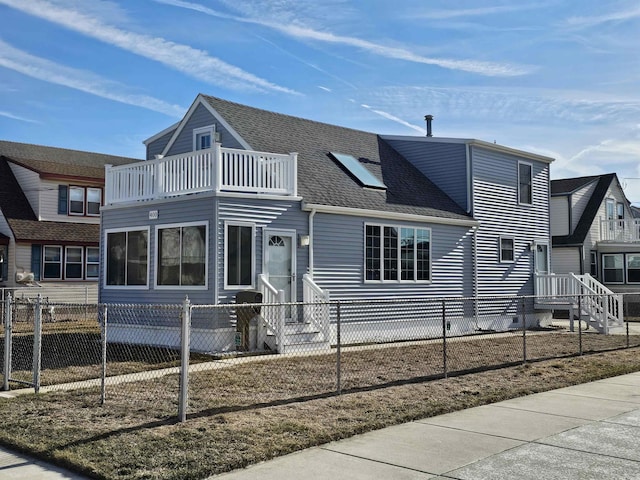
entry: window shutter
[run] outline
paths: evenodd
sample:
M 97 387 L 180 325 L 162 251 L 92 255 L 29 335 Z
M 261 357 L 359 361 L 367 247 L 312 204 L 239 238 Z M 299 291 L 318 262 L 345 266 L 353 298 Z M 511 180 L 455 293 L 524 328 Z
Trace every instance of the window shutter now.
M 40 280 L 41 270 L 42 250 L 42 246 L 37 244 L 32 244 L 31 261 L 31 270 L 34 274 L 35 280 L 38 281 Z
M 58 209 L 58 214 L 67 215 L 68 211 L 68 185 L 59 185 L 59 195 L 58 202 L 59 200 Z

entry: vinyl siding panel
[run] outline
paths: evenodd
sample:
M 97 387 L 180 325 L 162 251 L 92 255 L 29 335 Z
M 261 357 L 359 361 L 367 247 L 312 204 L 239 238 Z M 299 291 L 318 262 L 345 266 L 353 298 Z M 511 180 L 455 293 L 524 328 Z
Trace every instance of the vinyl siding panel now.
M 534 241 L 550 242 L 549 207 L 549 164 L 528 160 L 512 155 L 493 151 L 473 146 L 472 151 L 474 218 L 480 222 L 477 237 L 478 295 L 533 295 L 533 265 L 534 255 L 530 247 Z M 532 165 L 532 205 L 518 205 L 518 164 L 519 160 Z M 501 263 L 499 255 L 499 236 L 510 236 L 514 238 L 514 263 Z
M 254 287 L 257 287 L 257 276 L 263 272 L 263 237 L 265 229 L 295 230 L 296 235 L 294 239 L 296 246 L 296 293 L 298 301 L 302 301 L 302 277 L 308 270 L 308 261 L 309 247 L 298 247 L 297 234 L 308 234 L 308 213 L 300 211 L 300 202 L 294 201 L 275 201 L 229 198 L 220 198 L 218 205 L 218 224 L 217 233 L 220 247 L 217 253 L 219 295 L 217 303 L 234 303 L 237 292 L 245 289 L 236 289 L 224 290 L 224 267 L 225 261 L 224 254 L 225 222 L 238 222 L 255 224 L 255 270 Z
M 216 131 L 220 133 L 220 138 L 222 146 L 230 148 L 243 148 L 235 139 L 231 134 L 218 123 L 210 112 L 203 105 L 198 105 L 191 116 L 167 153 L 167 156 L 180 154 L 193 151 L 193 130 L 198 128 L 215 125 Z
M 152 142 L 147 145 L 146 159 L 150 160 L 154 159 L 156 155 L 160 155 L 163 151 L 166 146 L 176 130 L 174 129 Z
M 571 232 L 575 231 L 576 228 L 592 195 L 596 187 L 598 182 L 594 180 L 594 182 L 575 192 L 571 196 Z
M 569 217 L 569 196 L 559 196 L 551 198 L 551 236 L 561 236 L 570 235 L 574 229 L 569 229 L 570 218 Z
M 576 247 L 554 247 L 552 253 L 552 262 L 553 272 L 559 274 L 569 274 L 567 273 L 581 274 L 580 267 L 580 250 Z
M 467 196 L 468 196 L 466 150 L 466 144 L 430 142 L 418 140 L 393 140 L 382 137 L 387 142 L 441 189 L 465 210 L 469 208 Z
M 471 272 L 472 256 L 472 239 L 471 230 L 465 227 L 409 222 L 394 222 L 372 218 L 325 214 L 317 214 L 314 218 L 314 279 L 323 289 L 328 289 L 333 300 L 344 299 L 395 298 L 425 296 L 433 297 L 450 296 L 472 296 L 472 276 Z M 432 281 L 428 283 L 377 283 L 364 281 L 364 232 L 365 224 L 392 225 L 431 229 L 431 273 Z
M 11 169 L 36 216 L 39 216 L 40 197 L 40 193 L 44 190 L 45 186 L 41 186 L 39 174 L 33 171 L 17 165 L 9 161 L 8 163 Z

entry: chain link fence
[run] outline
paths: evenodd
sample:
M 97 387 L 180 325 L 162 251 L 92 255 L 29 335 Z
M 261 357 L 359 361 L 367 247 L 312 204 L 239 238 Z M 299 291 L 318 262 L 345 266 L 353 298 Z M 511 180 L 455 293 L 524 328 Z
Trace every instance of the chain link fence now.
M 626 322 L 611 327 L 609 336 L 598 333 L 593 322 L 578 319 L 574 311 L 554 319 L 548 311 L 542 315 L 535 297 L 495 297 L 483 298 L 416 299 L 277 304 L 192 305 L 187 301 L 174 305 L 78 304 L 53 303 L 43 299 L 6 298 L 0 336 L 0 360 L 4 389 L 67 390 L 81 391 L 89 402 L 109 402 L 126 412 L 131 409 L 148 413 L 150 420 L 191 415 L 206 415 L 208 411 L 237 410 L 252 405 L 273 405 L 439 378 L 534 361 L 640 346 L 640 323 Z

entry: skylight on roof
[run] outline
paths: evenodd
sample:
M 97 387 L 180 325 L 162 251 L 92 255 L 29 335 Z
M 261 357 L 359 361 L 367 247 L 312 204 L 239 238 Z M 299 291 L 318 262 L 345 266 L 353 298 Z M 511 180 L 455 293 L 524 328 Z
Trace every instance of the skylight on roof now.
M 387 189 L 386 185 L 384 184 L 368 170 L 354 157 L 350 155 L 333 152 L 330 152 L 333 157 L 352 175 L 365 187 L 380 189 Z

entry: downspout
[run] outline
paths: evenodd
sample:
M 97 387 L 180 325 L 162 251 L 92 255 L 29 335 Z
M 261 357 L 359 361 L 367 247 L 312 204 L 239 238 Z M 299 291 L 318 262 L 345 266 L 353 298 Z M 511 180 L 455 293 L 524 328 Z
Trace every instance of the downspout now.
M 213 225 L 216 227 L 213 229 L 214 243 L 214 257 L 215 255 L 214 264 L 214 296 L 213 300 L 215 305 L 217 305 L 219 301 L 219 287 L 220 283 L 219 272 L 219 254 L 220 242 L 218 242 L 219 236 L 219 223 L 218 225 L 219 217 L 219 198 L 216 194 L 214 197 L 214 219 Z M 224 231 L 222 236 L 224 239 Z
M 310 237 L 309 246 L 309 250 L 308 257 L 309 265 L 308 270 L 311 277 L 313 280 L 314 264 L 314 259 L 313 255 L 314 249 L 314 237 L 313 220 L 316 213 L 316 209 L 312 209 L 309 215 L 309 239 Z
M 467 183 L 467 210 L 466 208 L 467 213 L 471 213 L 473 209 L 472 181 L 473 176 L 472 175 L 472 169 L 471 156 L 470 145 L 466 143 L 465 147 L 466 157 Z

